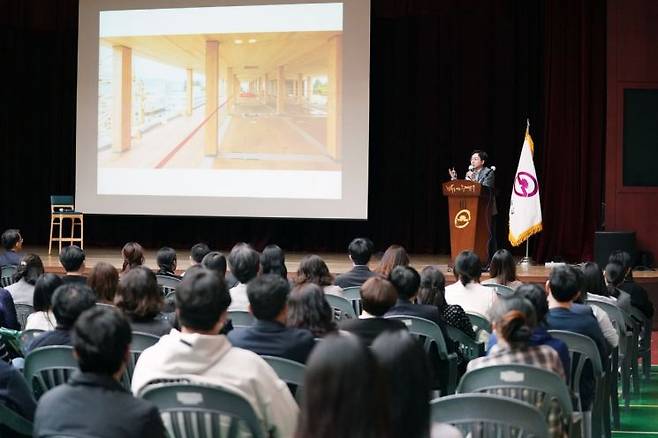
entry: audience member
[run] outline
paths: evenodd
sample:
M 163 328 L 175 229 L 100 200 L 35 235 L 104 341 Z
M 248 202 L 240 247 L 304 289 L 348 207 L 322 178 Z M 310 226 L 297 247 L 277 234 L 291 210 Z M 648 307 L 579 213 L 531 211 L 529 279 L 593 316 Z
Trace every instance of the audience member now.
M 233 347 L 226 337 L 218 334 L 227 317 L 227 312 L 231 299 L 224 282 L 213 272 L 204 269 L 200 269 L 186 274 L 175 292 L 178 319 L 181 325 L 181 332 L 175 329 L 160 339 L 158 343 L 144 351 L 137 362 L 132 379 L 132 392 L 137 395 L 150 382 L 165 379 L 186 379 L 195 382 L 221 386 L 236 391 L 248 400 L 269 433 L 276 429 L 280 437 L 288 437 L 293 435 L 298 414 L 298 408 L 288 388 L 265 361 L 252 352 Z
M 123 260 L 122 268 L 121 272 L 124 273 L 136 267 L 144 265 L 145 259 L 142 246 L 136 242 L 129 242 L 124 245 L 121 252 Z
M 508 286 L 515 290 L 524 283 L 520 282 L 516 275 L 516 263 L 510 251 L 504 249 L 500 249 L 494 253 L 490 263 L 489 269 L 490 279 L 483 281 L 482 284 L 498 284 Z
M 299 265 L 295 280 L 295 285 L 301 285 L 309 283 L 315 284 L 321 287 L 324 293 L 342 296 L 342 288 L 333 284 L 334 280 L 325 262 L 320 256 L 314 255 L 309 255 L 302 258 Z
M 625 275 L 624 266 L 615 262 L 607 264 L 605 268 L 605 277 L 608 295 L 615 298 L 617 306 L 626 312 L 630 314 L 631 310 L 632 300 L 630 294 L 621 289 L 621 288 L 625 281 Z
M 577 313 L 593 314 L 597 321 L 602 333 L 610 348 L 616 348 L 619 344 L 619 335 L 617 330 L 614 326 L 607 313 L 599 307 L 594 305 L 590 305 L 586 303 L 589 297 L 586 287 L 589 288 L 589 284 L 592 278 L 586 278 L 584 272 L 581 267 L 577 272 L 581 286 L 580 292 L 574 300 L 571 310 Z M 600 299 L 606 300 L 611 300 L 611 298 L 600 296 Z M 614 302 L 610 303 L 617 306 L 616 299 L 612 298 Z M 628 303 L 630 303 L 630 298 L 627 293 Z M 592 269 L 588 268 L 590 277 Z
M 0 267 L 8 265 L 18 266 L 22 257 L 20 252 L 23 244 L 23 239 L 18 229 L 9 229 L 3 232 L 0 238 L 4 251 L 0 256 Z
M 215 272 L 220 278 L 224 280 L 226 275 L 227 267 L 227 261 L 225 256 L 220 252 L 216 251 L 212 251 L 207 254 L 203 258 L 201 266 L 205 268 Z
M 150 269 L 142 266 L 136 266 L 128 271 L 120 278 L 115 296 L 114 303 L 128 318 L 133 331 L 146 333 L 159 336 L 169 333 L 173 325 L 162 311 L 164 301 L 161 290 L 157 283 L 155 275 Z
M 156 261 L 158 268 L 156 275 L 160 275 L 177 279 L 182 277 L 175 273 L 177 266 L 177 256 L 176 252 L 173 248 L 169 247 L 163 247 L 158 250 L 156 257 Z
M 633 265 L 630 254 L 624 251 L 618 251 L 613 252 L 609 258 L 609 263 L 617 263 L 623 266 L 624 274 L 624 279 L 618 288 L 628 293 L 631 297 L 631 305 L 642 311 L 647 318 L 652 319 L 654 312 L 654 307 L 652 302 L 649 298 L 646 290 L 634 281 L 633 276 Z
M 211 251 L 209 247 L 206 243 L 198 243 L 193 245 L 190 251 L 190 259 L 193 265 L 200 265 L 204 257 Z
M 87 280 L 86 276 L 84 276 L 85 264 L 85 259 L 86 257 L 84 251 L 79 247 L 75 245 L 71 245 L 66 247 L 65 247 L 60 251 L 59 258 L 60 263 L 66 272 L 62 278 L 65 283 L 73 283 L 86 284 Z
M 232 249 L 229 255 L 228 260 L 231 272 L 238 281 L 238 284 L 229 290 L 231 296 L 232 302 L 229 310 L 247 310 L 249 304 L 249 300 L 247 296 L 247 283 L 256 277 L 259 271 L 260 265 L 260 258 L 258 253 L 245 243 L 238 243 Z
M 439 312 L 440 317 L 445 323 L 454 327 L 460 330 L 470 337 L 475 339 L 475 333 L 471 322 L 463 309 L 458 305 L 450 305 L 446 302 L 445 295 L 445 278 L 442 272 L 437 268 L 433 266 L 427 266 L 421 272 L 421 277 L 419 290 L 416 299 L 417 303 L 436 306 Z
M 301 363 L 305 363 L 315 343 L 313 334 L 309 330 L 290 327 L 286 327 L 288 312 L 288 306 L 287 302 L 290 290 L 289 283 L 280 276 L 269 274 L 260 276 L 251 281 L 247 287 L 247 291 L 249 302 L 249 309 L 256 319 L 255 324 L 249 327 L 236 328 L 228 334 L 228 338 L 234 346 L 252 351 L 258 354 L 281 357 Z
M 278 275 L 287 280 L 287 268 L 285 264 L 285 255 L 283 250 L 278 245 L 272 244 L 265 247 L 260 255 L 261 273 L 264 274 L 273 274 Z
M 371 240 L 366 238 L 356 238 L 350 242 L 348 249 L 349 257 L 354 267 L 349 271 L 337 276 L 335 280 L 335 284 L 343 289 L 350 287 L 354 287 L 361 286 L 368 278 L 378 275 L 369 269 L 368 264 L 372 255 L 373 249 L 373 244 Z
M 156 406 L 147 401 L 135 398 L 119 384 L 130 352 L 131 332 L 129 322 L 115 309 L 98 306 L 84 312 L 77 321 L 72 331 L 74 353 L 79 365 L 80 371 L 73 374 L 68 382 L 55 388 L 43 395 L 39 402 L 35 416 L 34 437 L 69 436 L 85 436 L 101 438 L 129 437 L 140 438 L 145 437 L 164 438 L 166 434 L 160 415 Z
M 317 339 L 337 330 L 337 326 L 333 319 L 333 309 L 326 300 L 322 289 L 317 285 L 313 283 L 306 283 L 295 287 L 292 290 L 288 299 L 288 305 L 287 326 L 292 327 L 310 330 Z
M 362 312 L 358 319 L 345 319 L 339 322 L 339 328 L 357 335 L 366 345 L 370 346 L 376 337 L 387 331 L 406 330 L 406 327 L 402 321 L 382 318 L 396 303 L 398 296 L 394 286 L 387 280 L 377 276 L 369 279 L 361 286 L 360 291 Z
M 480 285 L 481 267 L 481 263 L 479 258 L 473 251 L 462 251 L 457 257 L 455 262 L 454 273 L 457 280 L 454 284 L 446 287 L 445 292 L 445 298 L 448 304 L 459 305 L 467 312 L 471 312 L 479 314 L 488 318 L 488 314 L 496 298 L 496 292 L 491 288 Z
M 299 424 L 294 438 L 385 438 L 394 436 L 390 432 L 389 397 L 384 374 L 368 348 L 354 336 L 339 336 L 333 335 L 320 342 L 309 359 L 304 380 L 304 396 L 300 409 Z
M 34 312 L 28 316 L 24 330 L 40 330 L 47 331 L 54 330 L 57 324 L 55 316 L 52 310 L 52 297 L 56 289 L 63 284 L 62 278 L 52 273 L 45 273 L 37 281 L 34 290 L 33 300 Z
M 119 280 L 119 274 L 116 268 L 111 264 L 104 262 L 98 262 L 91 271 L 87 281 L 87 283 L 95 292 L 98 303 L 109 305 L 113 305 L 116 292 Z
M 36 407 L 36 403 L 24 377 L 19 371 L 3 360 L 0 360 L 0 403 L 21 417 L 31 422 L 33 421 Z M 0 437 L 17 437 L 16 433 L 0 422 Z
M 616 304 L 616 298 L 609 296 L 605 279 L 603 272 L 596 262 L 586 262 L 581 266 L 582 278 L 582 283 L 581 292 L 586 293 L 588 297 L 608 302 L 612 304 Z
M 398 266 L 408 266 L 410 262 L 408 255 L 404 247 L 395 244 L 388 247 L 384 253 L 377 267 L 374 272 L 386 278 L 387 278 L 393 269 Z
M 41 258 L 35 254 L 26 254 L 21 260 L 14 278 L 14 283 L 6 287 L 6 290 L 11 293 L 14 304 L 22 304 L 33 305 L 33 297 L 35 284 L 37 280 L 44 272 L 44 267 Z
M 64 283 L 55 290 L 52 299 L 52 308 L 57 324 L 54 330 L 46 332 L 33 339 L 27 346 L 27 353 L 37 348 L 52 345 L 71 345 L 71 336 L 70 331 L 81 313 L 95 305 L 95 297 L 93 291 L 86 284 L 76 283 Z
M 20 330 L 20 323 L 18 322 L 16 309 L 11 295 L 7 290 L 0 288 L 0 327 L 4 327 L 16 330 Z M 2 356 L 1 352 L 0 356 Z

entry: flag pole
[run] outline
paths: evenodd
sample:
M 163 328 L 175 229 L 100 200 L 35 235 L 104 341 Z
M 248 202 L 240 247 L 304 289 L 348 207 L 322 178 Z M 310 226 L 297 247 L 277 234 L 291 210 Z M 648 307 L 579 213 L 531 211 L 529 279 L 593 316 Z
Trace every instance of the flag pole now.
M 526 269 L 530 266 L 534 265 L 534 261 L 529 255 L 529 241 L 531 236 L 529 236 L 526 240 L 526 246 L 525 257 L 523 257 L 519 263 L 519 265 L 525 269 Z M 527 119 L 527 130 L 529 130 L 530 124 L 529 116 Z

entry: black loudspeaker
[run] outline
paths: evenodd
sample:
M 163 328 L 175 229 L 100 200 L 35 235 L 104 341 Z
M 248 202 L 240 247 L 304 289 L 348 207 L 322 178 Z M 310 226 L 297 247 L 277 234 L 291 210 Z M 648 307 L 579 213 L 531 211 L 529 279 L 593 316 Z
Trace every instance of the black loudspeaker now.
M 632 260 L 634 261 L 636 257 L 636 236 L 634 231 L 601 231 L 595 232 L 594 251 L 595 261 L 601 269 L 604 269 L 608 262 L 609 255 L 614 251 L 621 250 L 630 254 Z

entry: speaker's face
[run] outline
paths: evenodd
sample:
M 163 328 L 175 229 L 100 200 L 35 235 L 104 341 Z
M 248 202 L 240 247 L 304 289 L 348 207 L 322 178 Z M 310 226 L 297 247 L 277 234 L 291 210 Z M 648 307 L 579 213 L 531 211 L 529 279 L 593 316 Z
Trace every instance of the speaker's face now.
M 474 153 L 471 157 L 470 161 L 472 166 L 473 166 L 474 170 L 478 170 L 482 168 L 484 164 L 484 162 L 480 157 L 478 153 Z

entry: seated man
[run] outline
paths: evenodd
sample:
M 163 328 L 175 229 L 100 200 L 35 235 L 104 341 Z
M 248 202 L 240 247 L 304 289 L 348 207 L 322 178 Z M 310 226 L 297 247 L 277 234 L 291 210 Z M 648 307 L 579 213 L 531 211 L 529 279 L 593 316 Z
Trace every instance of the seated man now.
M 152 381 L 166 379 L 187 379 L 191 381 L 224 387 L 236 391 L 249 401 L 268 431 L 276 429 L 279 437 L 292 437 L 296 427 L 298 408 L 287 386 L 264 360 L 252 352 L 233 347 L 226 337 L 218 334 L 227 319 L 227 310 L 231 299 L 224 282 L 213 272 L 203 269 L 199 269 L 185 275 L 176 292 L 177 315 L 181 326 L 181 331 L 173 329 L 153 346 L 144 351 L 137 362 L 132 379 L 132 392 L 136 394 Z
M 89 286 L 83 284 L 69 283 L 58 287 L 55 291 L 52 298 L 52 308 L 57 324 L 55 330 L 48 331 L 33 339 L 27 347 L 27 353 L 37 348 L 53 345 L 71 345 L 71 335 L 70 331 L 78 318 L 84 311 L 95 306 L 95 295 Z
M 496 294 L 493 288 L 489 288 L 480 284 L 481 268 L 481 263 L 479 258 L 473 251 L 462 251 L 457 257 L 455 261 L 454 273 L 457 278 L 456 282 L 450 285 L 445 288 L 445 299 L 448 304 L 461 306 L 466 313 L 471 312 L 476 313 L 488 318 L 488 314 L 496 298 Z
M 383 315 L 395 305 L 397 300 L 398 295 L 393 285 L 388 281 L 379 277 L 374 277 L 367 280 L 360 288 L 361 302 L 363 310 L 358 319 L 348 319 L 340 321 L 339 326 L 340 329 L 353 333 L 359 337 L 369 346 L 379 334 L 388 331 L 406 330 L 406 326 L 402 321 L 383 318 Z
M 100 438 L 129 437 L 139 438 L 146 437 L 160 438 L 166 436 L 163 424 L 157 409 L 151 402 L 135 398 L 119 384 L 130 354 L 129 348 L 132 336 L 129 323 L 118 310 L 103 306 L 97 306 L 83 313 L 75 324 L 73 331 L 74 354 L 78 361 L 80 371 L 73 374 L 68 382 L 55 388 L 43 395 L 39 402 L 35 417 L 34 437 L 67 436 L 91 436 Z
M 20 253 L 22 248 L 23 240 L 19 230 L 15 229 L 9 229 L 4 232 L 0 238 L 4 251 L 0 256 L 0 267 L 10 265 L 18 266 L 22 257 Z
M 573 302 L 579 294 L 581 277 L 574 267 L 566 265 L 553 268 L 545 285 L 548 295 L 549 311 L 546 317 L 546 322 L 548 330 L 563 330 L 577 333 L 593 339 L 596 344 L 601 361 L 605 370 L 609 352 L 607 345 L 597 321 L 593 314 L 572 311 Z M 589 410 L 594 396 L 594 387 L 593 372 L 589 361 L 582 372 L 580 392 L 582 405 L 584 410 Z
M 366 238 L 356 238 L 350 242 L 348 249 L 349 257 L 354 267 L 349 271 L 339 275 L 335 279 L 334 284 L 342 288 L 361 286 L 367 280 L 372 277 L 378 275 L 369 269 L 368 264 L 372 255 L 373 247 L 373 242 Z
M 87 277 L 83 275 L 85 267 L 84 265 L 85 257 L 85 253 L 80 247 L 73 245 L 62 248 L 59 257 L 59 261 L 67 273 L 62 277 L 64 283 L 77 283 L 86 284 L 87 280 Z
M 247 310 L 249 305 L 249 300 L 247 296 L 247 283 L 257 276 L 260 268 L 260 255 L 246 243 L 238 243 L 232 249 L 227 260 L 232 274 L 239 283 L 229 289 L 232 301 L 229 310 Z M 227 283 L 231 283 L 227 278 Z
M 24 377 L 19 371 L 4 361 L 0 359 L 0 403 L 20 416 L 30 421 L 33 421 L 36 403 Z M 0 424 L 0 437 L 11 437 L 13 432 L 8 429 L 5 425 Z
M 176 252 L 173 248 L 169 247 L 163 247 L 158 250 L 156 257 L 156 261 L 158 268 L 156 275 L 160 275 L 177 279 L 181 279 L 181 276 L 177 275 L 175 271 L 177 267 L 177 256 Z
M 236 328 L 228 334 L 229 339 L 234 346 L 246 349 L 261 355 L 265 355 L 281 357 L 301 363 L 305 363 L 315 343 L 313 334 L 308 330 L 290 327 L 286 327 L 288 308 L 287 300 L 290 292 L 290 284 L 279 275 L 267 274 L 256 278 L 250 282 L 247 288 L 247 292 L 250 304 L 249 309 L 257 321 L 250 327 Z

